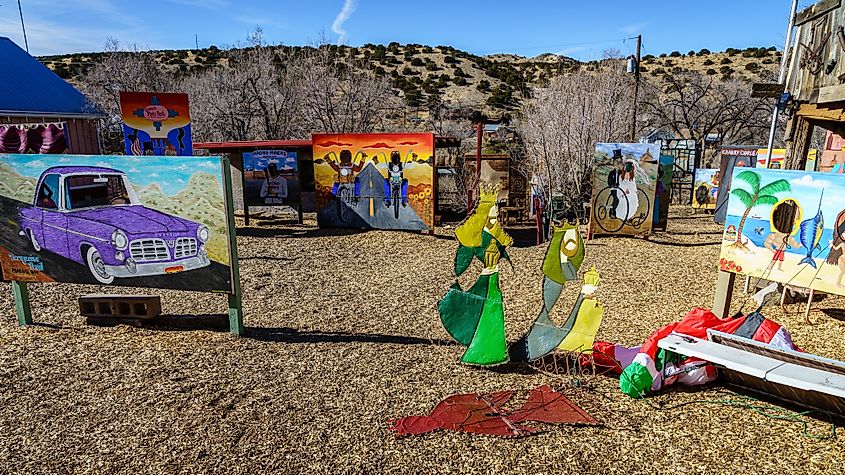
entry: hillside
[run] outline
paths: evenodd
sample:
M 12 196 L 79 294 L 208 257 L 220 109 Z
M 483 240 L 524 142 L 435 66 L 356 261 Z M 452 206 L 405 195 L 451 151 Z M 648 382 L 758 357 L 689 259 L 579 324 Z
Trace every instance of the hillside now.
M 581 62 L 568 57 L 547 53 L 530 58 L 511 54 L 499 54 L 482 57 L 446 46 L 402 45 L 392 42 L 388 46 L 368 44 L 360 47 L 327 46 L 340 56 L 372 70 L 377 74 L 389 76 L 397 92 L 401 91 L 408 105 L 412 107 L 424 105 L 427 96 L 438 95 L 446 102 L 468 106 L 483 106 L 487 109 L 507 110 L 516 107 L 531 86 L 540 84 L 548 78 L 585 68 L 595 68 L 596 62 Z M 644 76 L 651 77 L 680 72 L 693 71 L 724 78 L 733 77 L 753 81 L 765 81 L 775 76 L 781 55 L 775 48 L 752 48 L 740 50 L 731 48 L 724 52 L 711 52 L 705 49 L 685 54 L 678 52 L 643 57 L 642 69 Z M 205 49 L 151 51 L 158 63 L 171 72 L 187 74 L 218 66 L 228 66 L 226 52 L 214 46 Z M 72 82 L 105 53 L 79 53 L 66 55 L 40 57 L 40 61 L 61 76 Z M 277 61 L 286 53 L 299 51 L 302 47 L 275 46 Z

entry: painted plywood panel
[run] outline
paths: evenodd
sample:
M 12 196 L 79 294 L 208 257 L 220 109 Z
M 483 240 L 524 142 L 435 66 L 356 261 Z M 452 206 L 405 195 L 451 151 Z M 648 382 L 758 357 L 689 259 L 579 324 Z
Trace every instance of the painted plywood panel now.
M 716 208 L 717 197 L 719 188 L 719 169 L 707 169 L 701 168 L 695 170 L 694 178 L 692 208 L 699 209 L 712 210 Z
M 660 144 L 624 143 L 597 143 L 596 149 L 591 206 L 590 234 L 648 235 L 651 231 L 653 218 Z
M 51 155 L 0 155 L 0 205 L 6 218 L 0 225 L 0 264 L 3 280 L 119 285 L 187 290 L 232 292 L 233 287 L 229 235 L 222 160 L 216 157 L 185 157 L 175 161 L 170 157 Z
M 720 257 L 720 266 L 723 270 L 806 288 L 811 288 L 834 294 L 845 295 L 845 239 L 845 176 L 838 174 L 784 170 L 735 168 L 732 180 L 731 196 L 728 205 Z
M 318 225 L 327 228 L 431 230 L 434 223 L 433 189 L 434 173 L 434 134 L 402 133 L 363 133 L 359 134 L 316 134 L 312 137 L 315 181 L 318 200 Z
M 121 116 L 123 124 L 125 151 L 126 155 L 171 155 L 192 156 L 191 120 L 187 93 L 122 92 L 120 94 Z

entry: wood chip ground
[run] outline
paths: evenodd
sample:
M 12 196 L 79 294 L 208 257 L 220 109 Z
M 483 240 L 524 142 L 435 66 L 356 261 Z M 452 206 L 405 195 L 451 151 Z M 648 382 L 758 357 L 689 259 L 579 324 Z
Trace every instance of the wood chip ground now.
M 456 245 L 449 229 L 439 229 L 436 236 L 380 231 L 361 233 L 318 230 L 312 225 L 278 225 L 266 223 L 238 230 L 247 337 L 236 338 L 223 331 L 87 326 L 78 313 L 76 297 L 90 292 L 145 293 L 142 289 L 43 284 L 30 286 L 36 327 L 18 328 L 8 283 L 0 298 L 0 473 L 241 474 L 278 473 L 742 473 L 841 473 L 845 468 L 845 429 L 826 441 L 804 436 L 801 423 L 769 418 L 751 410 L 713 402 L 738 396 L 717 385 L 703 389 L 667 391 L 644 402 L 620 394 L 617 379 L 601 376 L 587 378 L 579 389 L 566 385 L 560 390 L 607 425 L 603 427 L 551 427 L 540 435 L 514 441 L 442 431 L 398 440 L 387 430 L 386 419 L 425 413 L 448 394 L 532 388 L 545 383 L 559 387 L 569 379 L 525 370 L 482 370 L 458 364 L 462 348 L 450 343 L 434 307 L 452 281 L 452 261 Z M 606 306 L 598 338 L 638 345 L 656 328 L 679 319 L 694 306 L 711 306 L 721 237 L 709 217 L 684 215 L 675 208 L 668 231 L 650 239 L 602 238 L 588 243 L 585 266 L 596 265 L 603 279 L 597 295 Z M 798 346 L 826 357 L 845 358 L 845 298 L 830 297 L 814 304 L 811 326 L 804 323 L 801 304 L 767 309 L 767 316 L 787 326 Z M 505 265 L 502 274 L 508 337 L 513 341 L 523 333 L 540 309 L 542 247 L 512 249 L 513 270 Z M 227 301 L 222 295 L 160 291 L 165 315 L 223 315 Z M 828 435 L 831 426 L 822 418 L 804 417 L 810 435 Z M 573 284 L 552 317 L 567 314 L 579 287 Z

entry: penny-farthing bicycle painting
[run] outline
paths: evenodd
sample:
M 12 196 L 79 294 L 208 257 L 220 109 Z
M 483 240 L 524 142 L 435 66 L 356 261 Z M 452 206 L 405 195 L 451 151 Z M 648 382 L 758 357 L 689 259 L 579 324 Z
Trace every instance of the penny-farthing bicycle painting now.
M 618 234 L 625 235 L 647 235 L 651 232 L 660 144 L 620 143 L 598 143 L 596 147 L 596 151 L 591 208 L 590 235 Z

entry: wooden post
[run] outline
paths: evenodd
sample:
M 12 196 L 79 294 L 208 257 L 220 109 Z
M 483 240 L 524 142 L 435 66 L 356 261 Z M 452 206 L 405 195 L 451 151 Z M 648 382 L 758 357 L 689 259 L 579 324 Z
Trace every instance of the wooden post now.
M 721 319 L 729 316 L 731 302 L 736 276 L 734 273 L 720 270 L 718 275 L 712 312 Z
M 642 35 L 638 35 L 637 37 L 636 56 L 634 72 L 635 78 L 634 84 L 633 105 L 632 103 L 633 114 L 630 133 L 630 142 L 636 142 L 636 133 L 637 129 L 636 125 L 637 117 L 637 105 L 640 76 L 641 46 Z
M 27 285 L 26 282 L 12 281 L 11 284 L 15 302 L 15 306 L 19 324 L 21 326 L 30 325 L 33 323 L 32 318 Z
M 231 168 L 229 159 L 224 157 L 222 160 L 223 164 L 224 178 L 224 187 L 227 210 L 228 231 L 230 262 L 232 271 L 231 275 L 232 283 L 232 292 L 228 294 L 228 308 L 230 331 L 232 334 L 240 336 L 244 334 L 243 319 L 241 285 L 239 275 L 239 262 L 237 249 L 236 232 L 232 191 L 232 187 Z
M 814 127 L 810 119 L 797 114 L 791 120 L 790 128 L 791 132 L 788 136 L 786 156 L 784 160 L 784 169 L 803 170 L 805 167 L 807 156 L 809 152 Z
M 245 179 L 243 151 L 240 151 L 235 154 L 236 155 L 236 159 L 240 165 L 240 172 L 242 201 L 243 205 L 244 219 L 244 225 L 249 227 L 249 208 L 246 201 Z M 229 181 L 230 185 L 231 190 L 231 177 Z M 234 212 L 234 207 L 231 207 L 232 211 Z
M 807 305 L 804 314 L 806 323 L 812 323 L 809 319 L 809 314 L 814 296 L 814 290 L 812 287 L 809 289 L 809 293 Z

